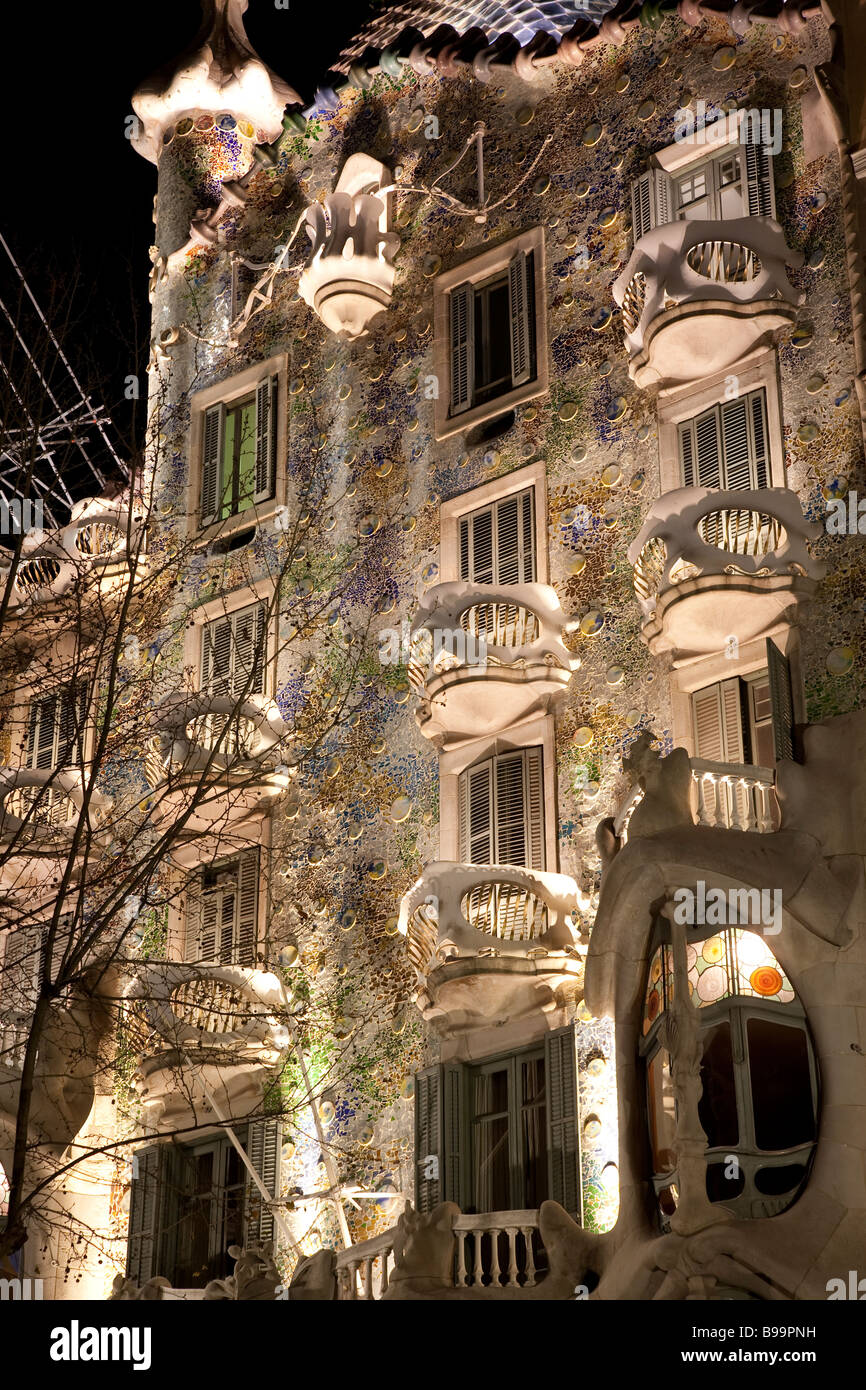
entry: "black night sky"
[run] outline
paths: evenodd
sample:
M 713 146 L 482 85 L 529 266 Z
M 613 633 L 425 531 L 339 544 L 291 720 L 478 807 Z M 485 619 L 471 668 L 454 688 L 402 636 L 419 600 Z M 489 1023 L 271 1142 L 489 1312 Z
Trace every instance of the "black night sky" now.
M 153 239 L 152 202 L 157 187 L 156 168 L 134 152 L 125 136 L 125 119 L 132 113 L 131 94 L 142 79 L 182 52 L 198 31 L 201 16 L 198 0 L 150 0 L 144 5 L 113 0 L 50 1 L 16 7 L 17 37 L 6 36 L 2 105 L 14 155 L 7 173 L 0 229 L 53 322 L 71 360 L 89 388 L 95 384 L 106 407 L 124 428 L 123 380 L 128 373 L 143 372 L 148 357 L 148 248 Z M 258 53 L 308 101 L 342 48 L 363 25 L 373 7 L 364 0 L 289 0 L 289 9 L 277 9 L 274 0 L 252 0 L 244 20 L 249 36 Z M 14 303 L 15 289 L 5 264 L 0 269 L 0 295 Z

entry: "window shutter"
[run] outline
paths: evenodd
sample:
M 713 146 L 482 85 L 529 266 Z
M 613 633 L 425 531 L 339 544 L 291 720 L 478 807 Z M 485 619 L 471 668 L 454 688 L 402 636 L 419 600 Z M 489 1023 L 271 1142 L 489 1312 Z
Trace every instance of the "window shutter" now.
M 235 861 L 231 866 L 226 868 L 222 873 L 226 880 L 216 895 L 218 915 L 217 922 L 219 937 L 217 955 L 220 964 L 229 965 L 234 964 L 235 930 L 238 912 L 239 887 L 238 882 L 238 865 Z
M 184 937 L 183 958 L 185 962 L 195 962 L 202 959 L 203 917 L 207 897 L 214 897 L 202 893 L 200 877 L 190 882 L 187 889 L 184 916 Z M 212 908 L 213 919 L 208 931 L 213 934 L 216 908 Z
M 766 644 L 774 739 L 774 750 L 777 761 L 782 759 L 799 760 L 795 755 L 793 701 L 790 664 L 787 658 L 771 639 L 767 639 Z
M 695 483 L 694 454 L 694 438 L 693 425 L 691 421 L 679 425 L 679 437 L 681 475 L 683 487 L 692 487 Z
M 58 695 L 55 706 L 58 720 L 57 739 L 56 766 L 65 767 L 80 767 L 82 763 L 84 732 L 87 708 L 87 686 L 79 682 L 66 688 Z
M 238 873 L 237 949 L 234 963 L 251 968 L 255 963 L 257 936 L 257 919 L 259 876 L 259 852 L 257 847 L 243 853 L 240 857 Z
M 464 1135 L 465 1091 L 464 1068 L 458 1063 L 446 1063 L 429 1068 L 415 1075 L 415 1110 L 416 1210 L 421 1214 L 428 1214 L 443 1201 L 455 1201 L 461 1208 L 465 1207 L 467 1194 L 466 1169 L 468 1150 Z
M 631 190 L 633 238 L 634 244 L 653 228 L 654 221 L 653 193 L 651 179 L 651 171 L 647 170 L 632 182 Z
M 695 430 L 697 469 L 697 481 L 699 486 L 709 488 L 721 488 L 721 457 L 717 406 L 712 409 L 697 417 L 694 422 Z
M 647 170 L 632 182 L 631 189 L 633 236 L 634 243 L 654 228 L 670 222 L 672 201 L 669 176 L 663 169 L 654 167 Z
M 501 757 L 496 760 L 496 772 L 495 787 L 496 863 L 527 866 L 527 813 L 524 757 L 522 753 Z
M 60 696 L 56 695 L 36 702 L 31 706 L 28 740 L 27 762 L 30 767 L 41 770 L 48 770 L 55 765 L 56 744 L 55 739 Z
M 745 146 L 748 215 L 775 217 L 773 180 L 771 158 L 763 144 L 749 141 Z
M 43 933 L 39 928 L 17 928 L 5 932 L 4 953 L 2 963 L 2 995 L 4 1004 L 16 1013 L 28 1013 L 34 1008 L 38 997 L 43 959 Z
M 766 398 L 764 390 L 761 389 L 750 394 L 748 399 L 751 411 L 755 488 L 762 489 L 769 485 L 769 467 L 767 441 L 766 410 Z
M 748 490 L 753 483 L 748 421 L 747 398 L 740 398 L 723 403 L 721 407 L 721 416 L 724 462 L 724 485 L 727 489 Z
M 493 760 L 491 759 L 468 769 L 461 774 L 459 788 L 459 850 L 461 863 L 488 864 L 493 862 Z
M 581 1191 L 579 1162 L 575 1036 L 573 1025 L 545 1034 L 545 1057 L 547 1100 L 547 1135 L 549 1174 L 549 1196 L 577 1219 L 581 1220 Z
M 536 580 L 535 552 L 534 489 L 529 489 L 520 496 L 522 554 L 521 582 L 532 583 Z
M 529 867 L 535 870 L 543 871 L 546 865 L 544 822 L 543 766 L 543 756 L 541 747 L 526 749 L 525 759 L 526 771 Z
M 707 688 L 696 692 L 692 695 L 696 756 L 703 759 L 718 762 L 724 761 L 724 745 L 720 686 L 715 684 Z
M 451 378 L 451 415 L 460 413 L 471 407 L 474 366 L 474 295 L 470 283 L 454 287 L 450 294 Z
M 721 698 L 723 721 L 724 745 L 724 761 L 737 764 L 743 764 L 745 760 L 745 753 L 742 734 L 742 707 L 739 677 L 721 682 Z
M 256 464 L 254 501 L 259 502 L 268 499 L 274 495 L 275 473 L 276 416 L 277 394 L 277 378 L 272 377 L 258 385 L 256 392 Z
M 202 682 L 205 691 L 212 695 L 221 696 L 230 694 L 232 681 L 232 651 L 233 645 L 232 618 L 226 617 L 212 621 L 204 627 L 203 641 Z
M 197 959 L 208 962 L 217 962 L 217 932 L 220 915 L 221 895 L 220 891 L 202 892 L 201 904 L 200 929 Z
M 521 570 L 521 533 L 518 495 L 512 495 L 500 501 L 496 507 L 496 571 L 494 583 L 502 584 L 515 584 L 520 582 Z
M 222 405 L 216 405 L 206 410 L 204 419 L 201 488 L 201 525 L 206 525 L 215 520 L 218 514 L 220 500 L 219 496 L 224 418 Z
M 509 264 L 509 293 L 512 385 L 516 386 L 529 380 L 531 372 L 528 278 L 529 269 L 527 254 L 520 250 Z
M 263 689 L 265 610 L 263 603 L 231 615 L 232 630 L 231 634 L 232 650 L 230 694 L 237 699 L 245 692 L 249 694 L 261 694 Z
M 466 572 L 462 577 L 479 584 L 490 584 L 494 582 L 494 509 L 491 507 L 475 513 L 465 519 L 467 523 L 467 537 L 466 544 L 467 566 Z
M 163 1202 L 167 1164 L 167 1145 L 155 1145 L 138 1151 L 135 1157 L 138 1175 L 131 1183 L 126 1276 L 141 1286 L 158 1273 L 160 1215 Z
M 268 1118 L 250 1122 L 248 1128 L 246 1150 L 250 1160 L 260 1177 L 265 1188 L 275 1202 L 279 1197 L 280 1164 L 282 1136 L 280 1120 L 275 1118 Z M 264 1242 L 274 1240 L 275 1225 L 273 1212 L 266 1208 L 260 1192 L 248 1174 L 247 1181 L 247 1202 L 246 1241 Z

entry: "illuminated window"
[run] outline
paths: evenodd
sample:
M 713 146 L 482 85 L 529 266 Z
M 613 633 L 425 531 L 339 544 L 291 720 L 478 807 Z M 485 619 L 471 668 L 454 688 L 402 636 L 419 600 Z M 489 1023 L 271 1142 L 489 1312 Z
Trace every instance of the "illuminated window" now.
M 710 1201 L 723 1203 L 741 1218 L 777 1215 L 793 1203 L 805 1182 L 817 1134 L 817 1071 L 804 1013 L 792 985 L 763 935 L 741 927 L 726 927 L 711 935 L 705 926 L 688 930 L 687 961 L 689 995 L 698 1015 L 703 1047 L 699 1117 L 707 1138 L 707 1193 Z M 661 1020 L 674 1001 L 673 949 L 660 930 L 651 956 L 643 1007 L 640 1050 L 646 1064 L 647 1110 L 655 1189 L 663 1225 L 675 1209 L 678 1196 L 676 1164 L 676 1107 Z

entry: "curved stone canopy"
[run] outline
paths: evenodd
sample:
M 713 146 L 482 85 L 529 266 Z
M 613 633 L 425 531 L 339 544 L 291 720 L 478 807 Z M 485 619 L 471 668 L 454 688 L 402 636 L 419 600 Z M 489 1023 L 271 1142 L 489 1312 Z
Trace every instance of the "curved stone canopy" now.
M 188 49 L 139 85 L 131 103 L 143 127 L 131 142 L 139 153 L 156 163 L 164 130 L 181 116 L 195 112 L 227 113 L 253 122 L 260 138 L 271 142 L 280 132 L 285 106 L 300 102 L 299 95 L 257 56 L 246 34 L 242 17 L 248 7 L 248 0 L 202 0 L 202 25 Z

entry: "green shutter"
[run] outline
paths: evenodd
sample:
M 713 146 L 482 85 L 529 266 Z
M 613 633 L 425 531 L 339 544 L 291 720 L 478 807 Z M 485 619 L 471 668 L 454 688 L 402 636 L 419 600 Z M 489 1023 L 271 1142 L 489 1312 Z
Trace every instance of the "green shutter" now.
M 777 760 L 786 759 L 799 761 L 795 754 L 794 739 L 794 718 L 790 663 L 772 640 L 767 638 L 766 646 L 772 713 L 775 756 Z
M 223 429 L 224 423 L 222 405 L 216 405 L 205 411 L 203 430 L 201 485 L 200 507 L 201 511 L 201 524 L 206 525 L 215 520 L 219 512 Z
M 581 1220 L 581 1196 L 579 1154 L 576 1050 L 574 1026 L 570 1026 L 545 1034 L 545 1057 L 547 1096 L 547 1132 L 550 1198 L 558 1203 L 577 1220 Z
M 267 1191 L 274 1200 L 279 1199 L 279 1186 L 282 1133 L 279 1119 L 267 1118 L 251 1122 L 248 1127 L 246 1150 Z M 247 1192 L 246 1243 L 253 1241 L 262 1242 L 274 1240 L 275 1223 L 273 1214 L 266 1206 L 259 1190 L 248 1175 Z
M 170 1159 L 170 1145 L 160 1144 L 139 1150 L 134 1157 L 134 1169 L 137 1173 L 131 1184 L 128 1236 L 127 1277 L 142 1285 L 162 1271 L 158 1268 L 160 1253 L 160 1230 L 162 1213 L 167 1197 L 167 1181 Z
M 443 1201 L 453 1201 L 462 1208 L 466 1205 L 468 1148 L 465 1138 L 465 1086 L 463 1065 L 445 1062 L 416 1074 L 415 1104 L 416 1209 L 419 1213 L 428 1214 Z
M 528 381 L 531 374 L 531 326 L 529 320 L 529 300 L 528 277 L 531 263 L 526 253 L 520 250 L 509 264 L 509 303 L 512 383 L 515 387 Z
M 451 390 L 450 395 L 450 407 L 452 415 L 465 411 L 472 405 L 474 368 L 474 293 L 470 284 L 463 284 L 452 290 L 449 297 L 451 358 L 450 363 Z
M 256 390 L 256 430 L 255 503 L 273 497 L 275 478 L 276 411 L 277 403 L 277 380 L 274 376 L 261 383 Z

